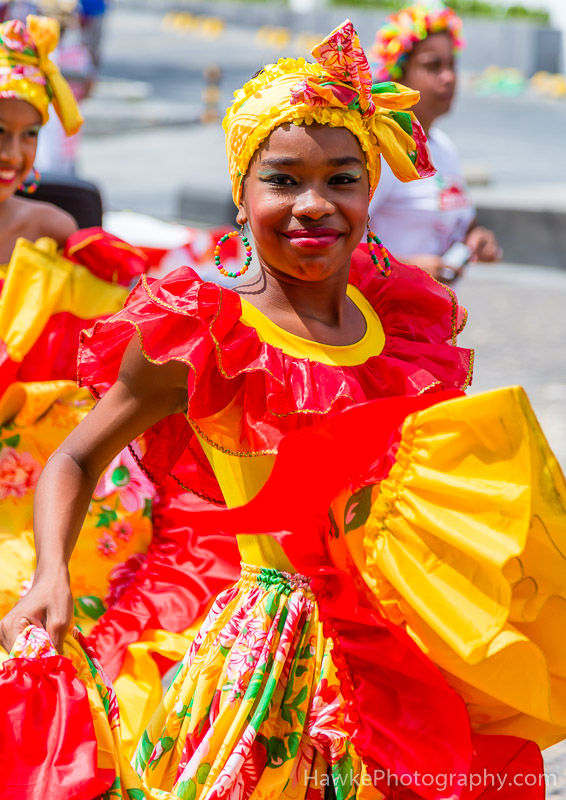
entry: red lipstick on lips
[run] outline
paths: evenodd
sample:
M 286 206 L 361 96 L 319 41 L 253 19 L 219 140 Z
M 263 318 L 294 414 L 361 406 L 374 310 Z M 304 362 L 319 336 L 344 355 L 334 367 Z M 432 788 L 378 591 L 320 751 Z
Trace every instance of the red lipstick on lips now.
M 0 168 L 0 185 L 11 185 L 15 180 L 17 176 L 17 171 L 12 168 Z
M 328 247 L 335 243 L 343 233 L 335 229 L 326 227 L 315 227 L 317 228 L 299 229 L 294 229 L 283 233 L 287 238 L 292 241 L 294 245 L 307 248 L 323 248 Z

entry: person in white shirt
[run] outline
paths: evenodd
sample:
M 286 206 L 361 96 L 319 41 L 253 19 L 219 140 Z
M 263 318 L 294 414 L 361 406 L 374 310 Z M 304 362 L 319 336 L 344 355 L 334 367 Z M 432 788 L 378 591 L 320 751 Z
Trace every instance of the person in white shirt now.
M 454 98 L 457 82 L 456 55 L 462 45 L 460 38 L 461 19 L 450 9 L 436 2 L 433 6 L 421 4 L 406 7 L 389 18 L 389 22 L 378 31 L 372 52 L 374 76 L 376 81 L 394 80 L 419 91 L 421 96 L 414 110 L 427 136 L 432 161 L 437 170 L 436 175 L 411 184 L 397 181 L 386 164 L 383 168 L 380 182 L 370 205 L 370 226 L 379 236 L 385 245 L 397 258 L 424 268 L 437 278 L 450 281 L 462 271 L 465 260 L 491 262 L 499 260 L 502 254 L 493 232 L 475 223 L 475 211 L 467 189 L 456 147 L 447 135 L 434 124 L 438 118 L 449 112 Z M 461 247 L 457 254 L 453 247 L 457 243 L 463 243 L 468 249 Z

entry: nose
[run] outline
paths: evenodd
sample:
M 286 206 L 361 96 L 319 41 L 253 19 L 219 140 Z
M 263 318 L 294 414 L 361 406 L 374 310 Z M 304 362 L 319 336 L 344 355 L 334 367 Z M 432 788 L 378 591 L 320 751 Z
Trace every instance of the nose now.
M 334 204 L 325 197 L 321 190 L 313 186 L 307 187 L 296 195 L 293 207 L 293 215 L 296 217 L 306 217 L 316 220 L 333 213 L 335 209 Z
M 456 79 L 456 73 L 454 68 L 450 66 L 443 69 L 439 77 L 439 80 L 442 85 L 452 87 L 455 85 Z

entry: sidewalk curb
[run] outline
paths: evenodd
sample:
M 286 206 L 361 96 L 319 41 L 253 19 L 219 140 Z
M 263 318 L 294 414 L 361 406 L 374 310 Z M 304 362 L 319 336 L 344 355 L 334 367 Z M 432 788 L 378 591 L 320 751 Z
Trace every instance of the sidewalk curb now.
M 566 210 L 542 209 L 533 210 L 491 205 L 487 206 L 478 205 L 477 218 L 479 224 L 493 230 L 504 253 L 504 259 L 511 262 L 541 265 L 566 269 Z

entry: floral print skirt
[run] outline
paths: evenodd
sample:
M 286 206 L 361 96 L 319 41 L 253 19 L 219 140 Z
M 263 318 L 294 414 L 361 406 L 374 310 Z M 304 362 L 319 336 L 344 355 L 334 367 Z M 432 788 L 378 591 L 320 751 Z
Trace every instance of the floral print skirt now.
M 270 569 L 243 565 L 240 581 L 217 598 L 137 748 L 133 762 L 145 788 L 164 791 L 164 795 L 192 800 L 226 798 L 237 800 L 319 799 L 333 789 L 338 800 L 362 796 L 382 796 L 362 780 L 364 769 L 344 730 L 345 705 L 331 655 L 331 642 L 324 637 L 316 603 L 307 578 Z

